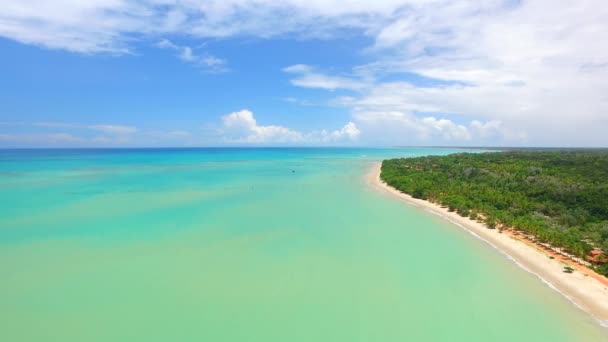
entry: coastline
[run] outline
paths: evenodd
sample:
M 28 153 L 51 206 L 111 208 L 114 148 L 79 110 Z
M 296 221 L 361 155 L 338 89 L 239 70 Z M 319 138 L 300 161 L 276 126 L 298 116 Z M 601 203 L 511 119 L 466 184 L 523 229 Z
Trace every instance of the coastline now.
M 416 199 L 388 185 L 380 179 L 381 163 L 376 163 L 366 176 L 368 183 L 379 191 L 442 217 L 459 226 L 477 238 L 489 244 L 524 269 L 540 278 L 546 284 L 557 291 L 581 309 L 599 321 L 601 325 L 608 326 L 608 281 L 606 281 L 590 269 L 569 261 L 526 241 L 522 238 L 506 232 L 501 233 L 496 229 L 488 229 L 485 224 L 461 216 L 454 212 L 449 212 L 448 209 L 422 199 Z M 575 272 L 569 274 L 562 271 L 566 265 L 575 268 Z M 550 256 L 556 257 L 552 260 Z

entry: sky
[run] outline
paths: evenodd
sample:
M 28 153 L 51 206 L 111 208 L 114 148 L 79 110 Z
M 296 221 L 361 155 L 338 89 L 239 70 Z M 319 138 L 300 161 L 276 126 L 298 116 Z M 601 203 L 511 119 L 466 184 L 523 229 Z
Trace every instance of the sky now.
M 608 6 L 605 0 L 487 0 L 471 1 L 449 0 L 204 0 L 0 0 L 0 147 L 312 146 L 515 146 L 608 147 Z

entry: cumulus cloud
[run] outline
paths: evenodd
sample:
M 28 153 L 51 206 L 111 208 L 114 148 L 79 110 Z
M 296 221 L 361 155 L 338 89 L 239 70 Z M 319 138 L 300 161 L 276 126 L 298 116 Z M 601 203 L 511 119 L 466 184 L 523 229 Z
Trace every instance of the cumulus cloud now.
M 493 128 L 493 122 L 482 122 L 475 120 L 467 124 L 459 124 L 449 119 L 432 116 L 417 116 L 406 112 L 392 111 L 365 111 L 355 112 L 354 117 L 358 124 L 365 132 L 365 140 L 372 143 L 383 145 L 457 145 L 461 146 L 470 145 L 482 145 L 496 138 L 502 138 L 503 132 L 498 129 L 490 135 L 489 131 Z M 481 135 L 482 130 L 485 135 Z
M 456 124 L 450 120 L 444 119 L 437 119 L 433 117 L 424 117 L 421 122 L 424 126 L 430 130 L 437 132 L 446 140 L 462 140 L 466 141 L 471 140 L 471 135 L 469 131 L 466 127 L 462 125 Z
M 352 141 L 358 138 L 360 131 L 354 123 L 350 122 L 340 129 L 332 131 L 323 130 L 304 133 L 283 126 L 269 125 L 259 125 L 252 112 L 246 109 L 228 114 L 222 117 L 222 127 L 221 132 L 226 142 L 233 143 L 276 144 L 314 144 L 344 142 Z
M 308 143 L 317 144 L 330 144 L 338 142 L 343 142 L 356 141 L 359 139 L 361 132 L 355 123 L 351 122 L 347 122 L 342 128 L 335 130 L 331 131 L 323 129 L 324 130 L 310 132 L 305 135 L 305 139 Z
M 521 2 L 496 1 L 474 2 L 446 2 L 439 6 L 422 4 L 412 11 L 404 11 L 374 35 L 375 43 L 369 49 L 379 56 L 375 62 L 355 67 L 375 76 L 365 79 L 353 75 L 351 81 L 367 83 L 359 88 L 359 94 L 334 99 L 331 103 L 345 106 L 350 109 L 356 119 L 368 123 L 373 119 L 375 127 L 384 122 L 387 129 L 396 116 L 407 118 L 408 126 L 424 125 L 424 118 L 430 116 L 451 121 L 467 128 L 468 134 L 439 135 L 444 141 L 448 136 L 473 143 L 516 145 L 591 146 L 608 145 L 608 136 L 603 133 L 608 124 L 608 44 L 597 44 L 605 39 L 608 28 L 608 8 L 593 0 L 555 4 L 545 0 L 533 0 Z M 402 81 L 377 81 L 388 75 L 393 77 L 406 73 L 415 75 L 425 81 L 410 77 L 401 77 Z
M 258 125 L 251 111 L 247 110 L 230 113 L 222 117 L 223 125 L 228 140 L 232 142 L 261 143 L 295 143 L 303 141 L 303 137 L 301 133 L 289 129 L 285 127 L 272 125 L 266 126 Z
M 331 138 L 335 140 L 340 139 L 343 137 L 346 137 L 353 140 L 358 138 L 360 134 L 360 132 L 356 125 L 352 122 L 348 122 L 346 125 L 339 130 L 334 131 L 329 134 Z
M 439 2 L 429 5 L 421 4 L 413 10 L 404 10 L 374 35 L 375 43 L 368 49 L 379 57 L 375 62 L 355 67 L 353 71 L 363 71 L 374 77 L 360 78 L 354 73 L 345 80 L 343 75 L 321 74 L 309 67 L 300 73 L 314 73 L 317 79 L 331 79 L 335 76 L 341 77 L 341 84 L 357 83 L 359 94 L 334 99 L 332 103 L 349 107 L 356 120 L 369 124 L 372 119 L 376 127 L 382 124 L 391 131 L 394 117 L 406 118 L 407 126 L 432 127 L 437 131 L 437 124 L 424 123 L 425 116 L 448 120 L 468 129 L 467 135 L 462 128 L 448 130 L 462 134 L 439 134 L 440 141 L 460 139 L 474 143 L 513 145 L 593 146 L 608 145 L 608 136 L 603 133 L 608 123 L 608 45 L 596 43 L 605 39 L 608 28 L 608 8 L 595 1 L 567 2 L 556 6 L 552 1 L 535 0 L 522 2 L 497 1 L 475 2 Z M 397 76 L 405 73 L 427 78 L 424 82 L 403 76 L 401 81 L 379 81 L 385 76 Z M 293 85 L 331 90 L 336 88 L 310 82 L 300 84 L 298 78 L 292 78 Z
M 0 147 L 104 147 L 127 146 L 133 147 L 150 146 L 218 146 L 236 144 L 278 145 L 340 145 L 353 143 L 357 141 L 360 135 L 359 129 L 355 123 L 349 122 L 342 127 L 334 130 L 319 130 L 303 132 L 279 125 L 263 125 L 259 124 L 251 111 L 246 109 L 221 116 L 221 127 L 203 126 L 194 130 L 172 129 L 141 129 L 137 127 L 112 124 L 93 124 L 54 122 L 0 122 Z
M 375 129 L 366 129 L 366 138 L 371 133 L 381 135 L 384 143 L 390 143 L 387 138 L 398 144 L 411 144 L 432 142 L 442 144 L 493 144 L 500 142 L 511 144 L 522 141 L 517 133 L 506 127 L 498 120 L 468 120 L 464 117 L 458 117 L 462 123 L 458 123 L 447 115 L 442 103 L 432 101 L 434 92 L 442 91 L 434 88 L 428 89 L 429 94 L 424 94 L 425 90 L 406 83 L 384 83 L 382 84 L 373 84 L 360 96 L 345 96 L 334 99 L 332 105 L 349 107 L 357 124 L 366 127 L 374 127 Z M 387 133 L 397 130 L 393 135 L 381 133 L 385 129 Z

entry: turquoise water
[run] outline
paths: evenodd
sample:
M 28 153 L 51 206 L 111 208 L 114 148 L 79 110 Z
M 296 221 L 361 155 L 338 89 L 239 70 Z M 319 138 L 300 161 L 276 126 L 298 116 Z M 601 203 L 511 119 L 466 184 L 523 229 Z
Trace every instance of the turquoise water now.
M 451 153 L 455 150 L 415 149 L 168 149 L 164 150 L 74 150 L 0 151 L 0 341 L 268 341 L 591 341 L 608 339 L 606 331 L 561 296 L 490 248 L 444 220 L 378 193 L 367 185 L 364 178 L 372 163 L 388 157 Z

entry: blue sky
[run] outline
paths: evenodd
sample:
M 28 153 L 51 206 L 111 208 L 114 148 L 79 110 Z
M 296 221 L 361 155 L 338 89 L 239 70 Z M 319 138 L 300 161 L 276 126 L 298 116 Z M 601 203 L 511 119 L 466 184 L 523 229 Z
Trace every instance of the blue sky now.
M 0 147 L 236 146 L 247 145 L 338 145 L 607 146 L 608 138 L 608 44 L 597 44 L 608 37 L 607 11 L 600 1 L 583 1 L 556 8 L 551 1 L 490 1 L 404 0 L 365 2 L 228 0 L 224 1 L 118 0 L 94 0 L 85 4 L 67 0 L 53 1 L 3 1 L 0 17 Z

